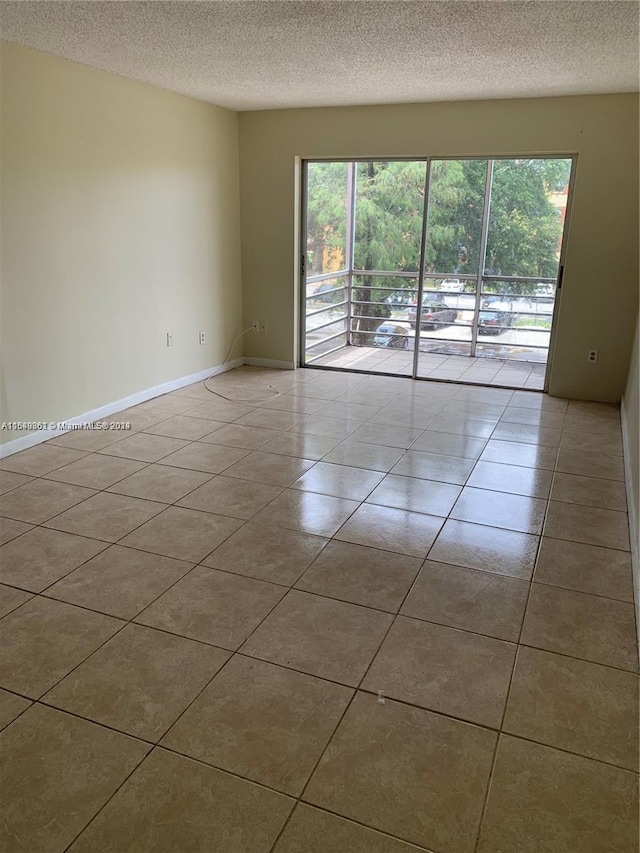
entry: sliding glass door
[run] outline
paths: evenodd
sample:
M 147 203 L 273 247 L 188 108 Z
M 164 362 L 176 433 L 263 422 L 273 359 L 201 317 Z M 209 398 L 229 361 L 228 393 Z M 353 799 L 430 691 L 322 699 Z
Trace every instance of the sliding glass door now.
M 426 158 L 422 160 L 308 161 L 304 170 L 303 312 L 303 364 L 413 376 L 542 388 L 550 343 L 573 158 L 558 158 Z

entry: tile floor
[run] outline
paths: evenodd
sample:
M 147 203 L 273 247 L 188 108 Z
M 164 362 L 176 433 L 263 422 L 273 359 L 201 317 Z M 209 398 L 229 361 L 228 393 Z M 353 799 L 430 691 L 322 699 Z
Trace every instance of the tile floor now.
M 3 853 L 420 853 L 638 853 L 638 665 L 618 408 L 550 398 L 537 393 L 308 370 L 282 372 L 243 368 L 216 378 L 217 397 L 198 383 L 111 417 L 132 423 L 131 431 L 74 431 L 0 461 L 0 775 L 3 798 L 0 844 Z
M 419 359 L 419 373 L 420 377 L 461 382 L 539 390 L 543 389 L 547 363 L 521 360 L 517 358 L 477 357 L 441 354 L 421 351 Z M 413 352 L 386 348 L 346 346 L 319 357 L 310 356 L 314 366 L 330 367 L 411 376 L 413 372 Z M 523 358 L 528 357 L 525 351 Z

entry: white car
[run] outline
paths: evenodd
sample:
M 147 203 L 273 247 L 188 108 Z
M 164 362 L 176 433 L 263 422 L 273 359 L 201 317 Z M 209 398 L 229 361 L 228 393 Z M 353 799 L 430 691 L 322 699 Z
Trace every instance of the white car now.
M 456 279 L 446 280 L 442 281 L 440 288 L 441 291 L 454 292 L 459 293 L 463 292 L 464 288 L 464 282 Z

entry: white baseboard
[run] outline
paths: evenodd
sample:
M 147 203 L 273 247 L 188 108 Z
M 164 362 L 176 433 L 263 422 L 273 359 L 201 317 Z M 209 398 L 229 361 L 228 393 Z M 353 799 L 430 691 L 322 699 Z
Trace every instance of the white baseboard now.
M 633 473 L 630 466 L 630 452 L 628 436 L 626 428 L 626 417 L 624 398 L 621 402 L 621 417 L 623 452 L 626 494 L 627 499 L 632 569 L 638 645 L 640 650 L 640 545 L 639 541 L 640 531 L 638 527 L 640 520 L 636 516 L 636 511 L 632 485 Z
M 295 361 L 284 361 L 260 358 L 246 357 L 244 360 L 244 364 L 251 366 L 264 367 L 278 369 L 294 370 L 296 367 Z
M 245 359 L 239 358 L 220 365 L 152 387 L 85 413 L 68 418 L 62 418 L 61 422 L 71 424 L 88 423 L 105 418 L 118 412 L 175 390 L 243 365 Z M 37 445 L 63 433 L 64 432 L 56 429 L 42 429 L 28 434 L 0 445 L 0 459 Z

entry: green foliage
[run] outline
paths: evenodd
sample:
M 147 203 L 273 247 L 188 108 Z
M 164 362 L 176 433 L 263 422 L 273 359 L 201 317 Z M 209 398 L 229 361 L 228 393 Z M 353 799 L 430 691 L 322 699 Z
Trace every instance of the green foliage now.
M 549 198 L 552 192 L 561 190 L 568 182 L 571 160 L 520 159 L 495 161 L 485 268 L 486 274 L 551 278 L 557 274 L 559 241 L 561 234 L 560 213 Z M 423 223 L 426 163 L 418 161 L 358 161 L 355 182 L 355 239 L 353 268 L 364 270 L 419 272 Z M 425 271 L 448 277 L 478 274 L 487 160 L 435 160 L 431 161 L 429 214 L 425 256 Z M 346 243 L 348 163 L 310 163 L 308 171 L 308 232 L 309 272 L 320 272 L 328 248 L 344 258 Z M 353 296 L 357 330 L 370 331 L 391 312 L 383 301 L 389 294 L 379 290 L 381 278 L 363 275 L 354 281 Z M 535 293 L 535 283 L 496 282 L 485 290 L 500 293 Z M 398 290 L 415 287 L 415 280 L 393 279 Z

